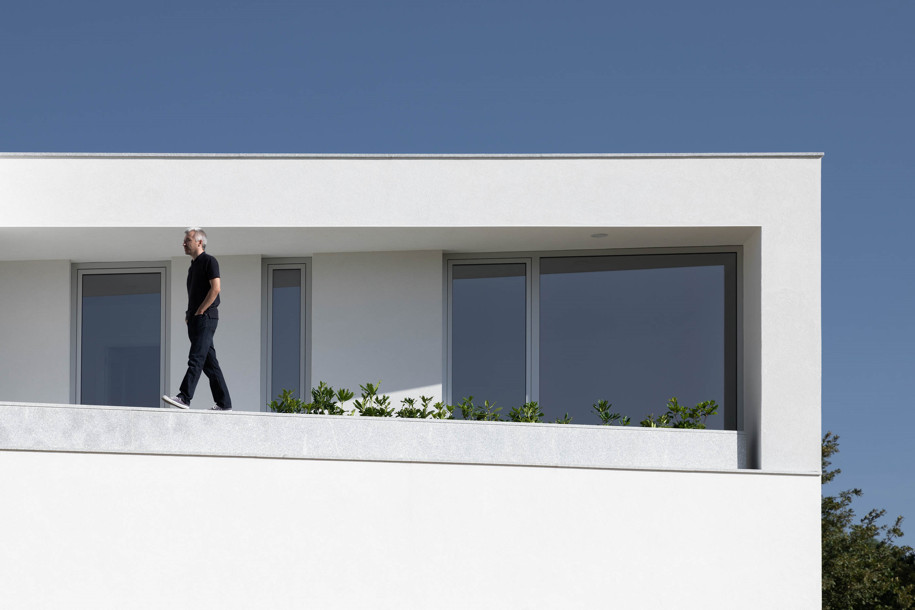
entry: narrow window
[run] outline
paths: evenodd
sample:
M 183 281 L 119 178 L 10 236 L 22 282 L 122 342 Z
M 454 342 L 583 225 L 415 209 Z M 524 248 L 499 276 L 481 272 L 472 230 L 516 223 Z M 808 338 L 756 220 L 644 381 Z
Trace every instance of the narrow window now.
M 306 320 L 306 262 L 293 263 L 270 263 L 266 265 L 267 281 L 267 377 L 267 401 L 273 400 L 284 390 L 291 390 L 298 398 L 307 395 Z
M 524 403 L 528 394 L 527 387 L 527 264 L 522 262 L 494 264 L 454 264 L 451 268 L 451 361 L 451 399 L 455 404 L 463 398 L 473 396 L 475 402 L 494 401 L 507 413 L 510 408 Z
M 165 268 L 145 269 L 81 269 L 77 271 L 77 375 L 76 384 L 77 402 L 83 404 L 158 407 L 164 386 L 164 298 Z

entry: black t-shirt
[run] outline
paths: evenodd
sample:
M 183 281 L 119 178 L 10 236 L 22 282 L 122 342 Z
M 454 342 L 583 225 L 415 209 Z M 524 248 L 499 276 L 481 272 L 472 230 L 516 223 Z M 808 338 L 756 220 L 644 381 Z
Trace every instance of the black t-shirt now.
M 188 302 L 188 308 L 186 314 L 187 319 L 191 318 L 205 299 L 210 289 L 210 280 L 220 277 L 218 261 L 203 251 L 196 259 L 192 260 L 188 272 L 187 280 Z M 221 297 L 217 295 L 214 302 L 205 312 L 211 318 L 218 319 L 218 307 Z

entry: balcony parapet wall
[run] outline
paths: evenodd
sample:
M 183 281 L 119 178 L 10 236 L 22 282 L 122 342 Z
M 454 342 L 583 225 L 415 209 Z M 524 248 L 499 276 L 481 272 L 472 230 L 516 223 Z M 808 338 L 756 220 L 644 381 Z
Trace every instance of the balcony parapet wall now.
M 0 450 L 276 458 L 295 459 L 509 465 L 585 468 L 720 471 L 746 468 L 746 444 L 743 432 L 728 431 L 655 429 L 555 424 L 429 420 L 188 410 L 16 403 L 0 402 Z

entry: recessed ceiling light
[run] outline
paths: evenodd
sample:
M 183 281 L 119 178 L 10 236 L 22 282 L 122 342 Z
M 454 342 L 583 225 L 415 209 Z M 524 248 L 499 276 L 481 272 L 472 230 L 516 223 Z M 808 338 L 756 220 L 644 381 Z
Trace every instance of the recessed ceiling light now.
M 608 234 L 606 233 L 595 233 L 590 235 L 593 238 L 604 238 L 608 236 Z

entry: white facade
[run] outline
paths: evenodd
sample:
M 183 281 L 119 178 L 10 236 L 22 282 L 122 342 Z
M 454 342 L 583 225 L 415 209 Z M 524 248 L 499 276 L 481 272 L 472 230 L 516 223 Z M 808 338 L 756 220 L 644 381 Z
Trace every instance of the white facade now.
M 806 608 L 819 606 L 820 264 L 820 156 L 816 154 L 478 157 L 56 155 L 0 155 L 0 402 L 0 479 L 9 499 L 0 504 L 4 548 L 0 586 L 21 607 L 291 607 L 311 602 L 322 607 L 592 607 Z M 569 436 L 593 427 L 526 424 L 388 421 L 387 441 L 370 453 L 360 450 L 376 433 L 362 432 L 356 419 L 289 416 L 262 414 L 266 393 L 264 261 L 299 260 L 308 262 L 308 379 L 352 388 L 377 379 L 396 405 L 401 397 L 448 393 L 447 256 L 470 255 L 707 252 L 725 248 L 738 253 L 737 431 L 599 430 L 595 461 L 583 465 Z M 75 404 L 74 270 L 89 264 L 163 263 L 167 271 L 164 387 L 175 391 L 186 363 L 184 278 L 189 260 L 179 249 L 184 226 L 204 226 L 224 276 L 217 349 L 237 413 L 174 413 L 149 425 L 147 410 L 68 406 L 73 443 L 61 428 L 61 410 L 25 403 Z M 220 417 L 232 447 L 194 444 L 211 417 Z M 333 451 L 315 449 L 330 436 Z M 707 462 L 691 462 L 706 449 Z

